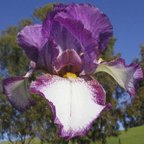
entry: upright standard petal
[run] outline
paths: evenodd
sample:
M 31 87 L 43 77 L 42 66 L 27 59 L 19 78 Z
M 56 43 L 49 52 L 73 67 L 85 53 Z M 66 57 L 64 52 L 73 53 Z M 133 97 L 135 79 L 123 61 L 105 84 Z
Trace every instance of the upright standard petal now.
M 82 61 L 83 69 L 85 74 L 88 74 L 95 70 L 96 66 L 95 60 L 97 59 L 97 53 L 95 49 L 96 45 L 95 43 L 90 41 L 88 45 L 86 44 L 85 46 L 79 41 L 64 27 L 57 22 L 54 22 L 52 26 L 52 32 L 51 37 L 56 44 L 57 44 L 57 48 L 59 55 L 58 60 L 60 56 L 65 55 L 62 53 L 68 53 L 65 51 L 75 51 L 78 56 L 81 60 Z M 84 42 L 88 41 L 89 37 L 85 37 L 87 38 L 83 39 Z M 76 25 L 75 23 L 74 25 Z
M 59 22 L 59 24 L 66 28 L 73 36 L 77 39 L 81 46 L 81 56 L 83 63 L 83 70 L 84 68 L 83 74 L 89 74 L 93 73 L 97 65 L 98 58 L 101 52 L 104 51 L 107 45 L 109 40 L 112 36 L 112 26 L 108 18 L 98 9 L 90 5 L 86 4 L 70 4 L 72 5 L 67 5 L 64 10 L 59 12 L 54 16 L 54 20 Z
M 36 93 L 41 95 L 48 100 L 48 102 L 51 107 L 54 114 L 54 122 L 59 125 L 60 131 L 60 136 L 69 139 L 76 136 L 81 136 L 85 135 L 90 128 L 94 120 L 99 116 L 101 112 L 105 107 L 105 93 L 103 89 L 100 84 L 96 81 L 92 80 L 87 82 L 83 79 L 79 78 L 71 78 L 73 79 L 57 77 L 59 76 L 44 75 L 39 78 L 34 82 L 31 84 L 31 88 L 30 88 L 32 93 Z
M 53 12 L 48 15 L 43 24 L 43 32 L 46 37 L 50 37 L 53 38 L 53 39 L 58 46 L 59 52 L 61 56 L 62 52 L 68 49 L 74 49 L 81 58 L 82 59 L 84 72 L 87 74 L 92 72 L 96 67 L 95 60 L 98 58 L 96 48 L 98 44 L 96 42 L 94 38 L 92 38 L 92 36 L 91 32 L 90 32 L 84 28 L 83 24 L 79 21 L 68 19 L 67 21 L 67 25 L 65 25 L 61 22 L 58 19 L 57 15 L 60 11 L 58 12 Z M 51 26 L 51 32 L 46 32 L 50 24 Z M 58 11 L 57 8 L 56 6 L 56 11 Z M 67 6 L 61 8 L 63 8 L 63 9 Z M 62 9 L 61 11 L 63 11 Z M 90 68 L 87 68 L 88 67 Z
M 43 48 L 43 47 L 47 41 L 47 38 L 44 38 L 43 34 L 42 36 L 42 25 L 36 24 L 34 25 L 32 25 L 24 27 L 18 34 L 17 38 L 18 40 L 18 44 L 22 47 L 29 58 L 30 59 L 36 62 L 37 62 L 39 50 Z
M 27 78 L 25 77 L 12 77 L 5 79 L 3 82 L 3 91 L 5 95 L 6 95 L 13 106 L 17 109 L 21 111 L 25 110 L 26 109 L 31 106 L 34 102 L 30 96 L 27 88 Z
M 90 32 L 93 38 L 94 38 L 98 45 L 97 44 L 97 48 L 100 52 L 102 51 L 106 48 L 106 44 L 107 46 L 109 40 L 112 36 L 112 26 L 107 16 L 103 13 L 97 8 L 93 6 L 86 4 L 71 4 L 66 7 L 64 11 L 60 11 L 57 15 L 56 13 L 55 19 L 61 23 L 63 25 L 70 31 L 80 40 L 80 39 L 84 38 L 83 34 L 88 34 L 88 30 Z M 79 29 L 76 29 L 76 25 L 78 27 L 79 25 Z M 83 28 L 82 30 L 82 26 L 83 24 Z M 75 22 L 75 26 L 74 24 Z
M 135 85 L 138 80 L 143 78 L 143 74 L 142 69 L 139 64 L 132 64 L 127 66 L 125 63 L 126 62 L 122 59 L 119 59 L 115 60 L 111 62 L 104 62 L 100 64 L 99 65 L 96 70 L 96 72 L 105 72 L 111 75 L 118 83 L 121 87 L 125 89 L 133 96 L 135 95 Z

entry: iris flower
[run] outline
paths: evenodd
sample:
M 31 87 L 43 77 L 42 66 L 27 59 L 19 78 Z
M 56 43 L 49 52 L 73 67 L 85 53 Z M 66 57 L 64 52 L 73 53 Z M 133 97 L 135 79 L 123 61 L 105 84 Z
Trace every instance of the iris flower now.
M 105 91 L 102 86 L 97 80 L 93 78 L 93 75 L 98 72 L 105 72 L 109 74 L 117 81 L 120 86 L 126 90 L 133 96 L 135 95 L 135 83 L 142 78 L 142 68 L 137 64 L 126 65 L 124 60 L 120 58 L 109 62 L 99 60 L 101 54 L 106 48 L 109 41 L 112 36 L 112 26 L 107 16 L 97 8 L 88 4 L 71 4 L 67 5 L 61 4 L 57 4 L 47 16 L 42 24 L 36 24 L 24 27 L 18 34 L 17 38 L 19 46 L 21 46 L 30 60 L 30 69 L 25 76 L 18 76 L 5 79 L 3 85 L 4 92 L 7 96 L 10 102 L 19 110 L 24 110 L 32 105 L 33 101 L 29 93 L 37 94 L 46 99 L 53 113 L 54 123 L 58 125 L 60 136 L 69 139 L 76 136 L 82 136 L 86 134 L 91 127 L 93 122 L 98 118 L 103 110 L 107 107 Z M 36 70 L 43 70 L 44 74 L 39 77 L 28 85 L 28 80 Z

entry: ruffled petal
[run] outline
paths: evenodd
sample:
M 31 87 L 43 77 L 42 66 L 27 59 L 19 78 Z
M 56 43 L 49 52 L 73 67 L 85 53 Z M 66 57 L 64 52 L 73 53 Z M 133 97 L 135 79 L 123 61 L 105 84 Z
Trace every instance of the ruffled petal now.
M 12 77 L 5 79 L 3 82 L 3 90 L 4 94 L 8 97 L 9 100 L 14 107 L 19 110 L 22 111 L 30 107 L 30 106 L 34 104 L 34 102 L 30 96 L 28 91 L 27 86 L 28 80 L 27 82 L 27 77 Z
M 32 93 L 40 94 L 41 95 L 48 100 L 48 102 L 51 107 L 54 114 L 54 122 L 59 125 L 60 131 L 60 136 L 69 139 L 76 136 L 81 136 L 85 135 L 90 128 L 94 120 L 99 116 L 101 112 L 105 107 L 105 92 L 102 87 L 98 82 L 94 80 L 88 81 L 87 82 L 83 79 L 80 78 L 72 79 L 58 77 L 58 76 L 45 75 L 40 77 L 37 80 L 31 84 L 30 89 Z
M 107 45 L 109 40 L 112 36 L 112 26 L 107 16 L 103 13 L 97 8 L 93 6 L 86 4 L 70 4 L 72 5 L 67 5 L 67 7 L 62 11 L 57 14 L 56 13 L 55 20 L 56 20 L 60 22 L 65 27 L 82 42 L 86 43 L 87 42 L 90 40 L 91 42 L 93 37 L 94 38 L 98 45 L 97 46 L 97 50 L 98 48 L 100 52 L 104 50 L 105 50 L 106 46 Z M 87 37 L 89 35 L 89 39 L 84 39 Z M 82 40 L 86 40 L 85 42 Z M 91 37 L 90 34 L 92 35 Z M 90 33 L 88 33 L 89 31 Z
M 82 48 L 78 40 L 64 27 L 57 22 L 53 22 L 52 29 L 51 37 L 52 35 L 52 37 L 58 45 L 61 52 L 62 51 L 63 51 L 67 49 L 73 49 L 77 51 L 78 53 L 80 52 Z
M 42 36 L 42 25 L 36 24 L 34 25 L 32 25 L 24 27 L 18 34 L 17 38 L 18 40 L 18 44 L 22 47 L 29 58 L 30 59 L 36 62 L 37 62 L 39 50 L 43 48 L 43 47 L 47 41 L 47 38 L 44 38 L 43 34 Z
M 62 55 L 62 53 L 68 49 L 74 49 L 79 56 L 82 60 L 83 64 L 83 68 L 84 72 L 83 74 L 87 74 L 91 73 L 95 70 L 96 66 L 96 64 L 95 62 L 98 58 L 96 48 L 98 44 L 96 42 L 94 38 L 92 38 L 91 32 L 85 29 L 82 23 L 78 21 L 74 21 L 70 19 L 67 21 L 68 26 L 62 25 L 64 24 L 59 21 L 58 21 L 56 17 L 59 12 L 64 11 L 65 7 L 66 9 L 66 5 L 64 6 L 60 5 L 56 5 L 54 11 L 50 13 L 49 13 L 43 24 L 43 32 L 45 36 L 45 37 L 49 37 L 53 39 L 57 45 L 57 47 L 59 50 L 59 54 Z M 51 31 L 48 30 L 48 29 L 51 25 Z M 72 25 L 72 29 L 71 27 Z
M 70 31 L 58 23 L 54 23 L 56 24 L 53 24 L 53 30 L 52 36 L 55 41 L 56 42 L 58 46 L 59 52 L 61 54 L 67 50 L 72 49 L 74 49 L 82 60 L 83 64 L 83 69 L 86 74 L 87 74 L 93 71 L 96 67 L 94 62 L 97 58 L 97 53 L 95 49 L 96 45 L 96 43 L 95 42 L 90 40 L 90 36 L 88 35 L 84 32 L 81 37 L 82 41 L 77 40 L 77 39 L 74 34 L 73 36 Z M 72 23 L 73 26 L 74 24 L 77 28 L 76 29 L 83 31 L 79 26 L 77 23 Z M 92 66 L 94 65 L 95 67 Z
M 126 62 L 122 59 L 119 59 L 115 60 L 111 62 L 104 62 L 100 64 L 99 65 L 96 70 L 96 72 L 105 72 L 111 75 L 118 83 L 121 87 L 125 89 L 133 96 L 135 95 L 135 85 L 138 80 L 143 78 L 143 74 L 141 66 L 138 64 L 132 64 L 127 66 L 125 63 Z

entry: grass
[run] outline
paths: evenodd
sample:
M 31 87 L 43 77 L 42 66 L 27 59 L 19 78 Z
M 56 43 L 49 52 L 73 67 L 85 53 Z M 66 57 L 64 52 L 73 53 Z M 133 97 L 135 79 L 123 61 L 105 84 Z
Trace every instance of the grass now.
M 141 127 L 137 127 L 128 129 L 128 130 L 127 132 L 123 131 L 121 131 L 121 133 L 119 137 L 112 137 L 107 139 L 107 144 L 144 144 L 144 126 L 139 126 Z M 41 144 L 37 141 L 39 140 L 36 140 L 32 143 L 35 144 Z M 8 144 L 8 142 L 0 142 L 0 144 Z M 93 144 L 95 144 L 94 142 Z
M 116 137 L 112 137 L 108 139 L 108 144 L 144 144 L 144 126 L 139 126 L 141 127 L 137 127 L 129 129 L 128 130 L 127 132 L 123 131 L 122 131 L 120 136 L 115 138 Z

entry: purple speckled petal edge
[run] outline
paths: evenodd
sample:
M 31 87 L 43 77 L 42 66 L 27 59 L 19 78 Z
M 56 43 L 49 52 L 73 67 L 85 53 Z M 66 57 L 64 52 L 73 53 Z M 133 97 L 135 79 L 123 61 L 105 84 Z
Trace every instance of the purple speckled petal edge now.
M 100 114 L 101 111 L 105 109 L 106 106 L 105 101 L 105 93 L 102 87 L 98 82 L 94 80 L 86 82 L 83 79 L 79 78 L 75 81 L 78 81 L 75 83 L 81 83 L 81 82 L 86 84 L 89 90 L 90 87 L 92 95 L 92 100 L 93 102 L 101 105 L 101 109 L 97 116 L 94 116 L 93 121 L 92 119 L 88 125 L 84 128 L 75 130 L 68 130 L 68 131 L 64 129 L 64 125 L 63 125 L 58 117 L 57 118 L 56 111 L 56 105 L 54 105 L 54 103 L 50 101 L 49 100 L 48 96 L 47 96 L 44 94 L 48 87 L 52 86 L 55 83 L 57 83 L 57 81 L 68 81 L 63 78 L 58 77 L 58 76 L 45 75 L 40 77 L 39 77 L 36 81 L 32 83 L 30 87 L 30 91 L 33 93 L 38 94 L 42 96 L 48 100 L 48 104 L 49 104 L 51 108 L 53 113 L 54 121 L 57 125 L 58 123 L 59 131 L 60 129 L 59 134 L 60 136 L 66 139 L 71 139 L 72 137 L 79 136 L 83 136 L 89 131 L 92 126 L 92 125 L 95 120 Z M 55 88 L 55 92 L 57 89 L 59 87 Z M 43 87 L 47 87 L 46 89 Z M 51 93 L 50 91 L 49 94 Z M 95 96 L 98 95 L 100 96 Z M 55 97 L 54 95 L 53 97 Z M 64 104 L 63 106 L 65 106 Z M 78 85 L 79 87 L 79 84 Z

